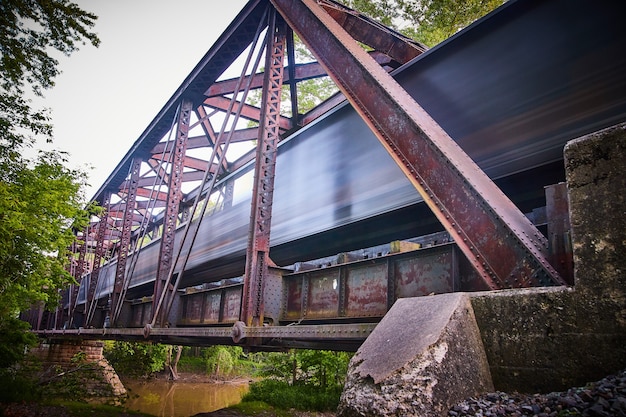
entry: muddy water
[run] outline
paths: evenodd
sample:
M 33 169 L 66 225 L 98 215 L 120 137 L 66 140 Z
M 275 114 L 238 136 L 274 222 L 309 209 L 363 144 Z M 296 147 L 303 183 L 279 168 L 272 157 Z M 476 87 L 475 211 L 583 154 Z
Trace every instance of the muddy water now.
M 132 380 L 125 380 L 124 384 L 129 392 L 129 398 L 125 405 L 128 409 L 138 411 L 160 417 L 188 417 L 200 413 L 210 412 L 239 403 L 242 397 L 248 390 L 247 384 L 215 383 L 183 382 L 171 382 L 159 380 L 142 381 Z

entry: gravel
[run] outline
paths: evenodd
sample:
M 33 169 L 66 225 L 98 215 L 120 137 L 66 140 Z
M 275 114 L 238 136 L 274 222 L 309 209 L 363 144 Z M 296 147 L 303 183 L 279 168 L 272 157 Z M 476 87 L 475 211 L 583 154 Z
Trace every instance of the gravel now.
M 611 416 L 626 417 L 626 370 L 616 375 L 609 376 L 599 381 L 591 383 L 584 387 L 572 388 L 564 392 L 555 392 L 547 394 L 509 394 L 501 392 L 490 393 L 479 397 L 471 398 L 453 407 L 448 413 L 450 417 L 473 416 L 495 417 L 500 416 L 521 416 L 554 417 L 579 416 L 600 417 Z

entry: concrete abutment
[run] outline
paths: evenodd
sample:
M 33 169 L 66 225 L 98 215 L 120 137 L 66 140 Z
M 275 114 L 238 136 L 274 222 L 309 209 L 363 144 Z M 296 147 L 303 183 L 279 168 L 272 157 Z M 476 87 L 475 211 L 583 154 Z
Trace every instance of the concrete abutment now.
M 449 294 L 425 297 L 433 306 L 429 314 L 437 313 L 450 320 L 438 320 L 434 328 L 413 315 L 420 310 L 418 299 L 399 300 L 357 353 L 351 363 L 339 413 L 343 417 L 368 416 L 447 416 L 447 407 L 465 397 L 489 390 L 491 380 L 498 391 L 546 392 L 579 386 L 626 368 L 626 192 L 626 124 L 620 124 L 569 142 L 564 151 L 574 258 L 574 287 L 533 288 L 455 295 L 468 303 L 452 299 Z M 476 341 L 468 335 L 468 328 L 475 326 L 480 337 Z M 411 345 L 413 350 L 405 355 L 403 343 Z M 481 358 L 486 358 L 487 371 L 485 376 Z M 455 313 L 446 315 L 453 304 Z

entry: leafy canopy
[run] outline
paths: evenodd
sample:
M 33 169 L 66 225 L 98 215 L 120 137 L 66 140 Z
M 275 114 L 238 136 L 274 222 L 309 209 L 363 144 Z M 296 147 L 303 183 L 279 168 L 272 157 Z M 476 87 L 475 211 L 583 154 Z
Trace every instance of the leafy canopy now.
M 506 0 L 350 0 L 345 3 L 351 7 L 362 12 L 386 25 L 395 29 L 407 36 L 430 47 L 436 45 L 504 3 Z
M 26 157 L 27 149 L 35 147 L 37 139 L 52 142 L 53 132 L 49 114 L 46 110 L 34 109 L 28 94 L 42 95 L 44 90 L 54 86 L 54 79 L 59 73 L 58 62 L 53 53 L 69 55 L 86 42 L 98 47 L 99 39 L 91 31 L 97 16 L 86 12 L 67 0 L 1 0 L 0 5 L 0 113 L 0 332 L 17 312 L 36 302 L 45 302 L 56 299 L 57 290 L 73 280 L 65 270 L 68 249 L 75 239 L 71 228 L 85 226 L 90 214 L 85 210 L 82 189 L 86 182 L 86 175 L 83 171 L 67 169 L 67 153 L 59 151 L 41 151 L 34 157 Z

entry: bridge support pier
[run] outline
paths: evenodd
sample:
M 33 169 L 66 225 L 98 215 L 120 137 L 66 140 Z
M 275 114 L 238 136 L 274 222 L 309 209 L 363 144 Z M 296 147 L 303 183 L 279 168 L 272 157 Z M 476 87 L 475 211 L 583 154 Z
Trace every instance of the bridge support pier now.
M 32 350 L 31 353 L 38 357 L 43 363 L 45 368 L 56 369 L 57 366 L 65 370 L 75 368 L 81 365 L 80 362 L 76 362 L 77 355 L 83 355 L 82 361 L 93 366 L 84 368 L 95 371 L 101 378 L 93 378 L 93 374 L 86 374 L 85 379 L 85 383 L 94 394 L 94 396 L 102 396 L 98 394 L 107 394 L 105 396 L 122 397 L 127 394 L 126 390 L 114 369 L 103 356 L 103 342 L 91 340 L 50 339 L 47 343 L 43 343 L 37 348 Z
M 434 416 L 445 415 L 450 407 L 468 397 L 493 390 L 493 386 L 486 358 L 468 295 L 464 293 L 450 293 L 432 296 L 399 299 L 360 348 L 351 362 L 339 409 L 338 415 L 344 417 L 401 415 L 406 416 Z
M 551 392 L 585 384 L 626 368 L 626 227 L 626 198 L 623 192 L 626 187 L 626 127 L 624 123 L 572 141 L 565 147 L 565 157 L 574 260 L 574 287 L 529 288 L 447 295 L 399 300 L 380 323 L 354 357 L 340 407 L 342 417 L 396 415 L 445 416 L 447 411 L 435 394 L 444 386 L 449 396 L 455 397 L 464 392 L 468 398 L 474 390 L 489 390 L 488 383 L 477 383 L 472 378 L 485 372 L 479 359 L 486 355 L 488 370 L 484 380 L 492 379 L 498 391 Z M 445 310 L 450 304 L 449 297 L 467 297 L 467 309 L 473 312 L 482 343 L 469 342 L 466 351 L 454 351 L 458 358 L 451 358 L 450 340 L 455 340 L 445 332 L 455 329 L 454 314 L 449 322 L 434 329 L 439 338 L 427 342 L 426 337 L 434 333 L 427 326 L 436 321 L 427 316 Z M 402 356 L 401 351 L 408 348 L 415 349 L 418 343 L 420 350 L 416 355 Z M 432 310 L 420 311 L 419 304 L 422 300 L 434 303 Z M 394 312 L 401 302 L 414 304 L 410 310 L 403 306 Z M 386 405 L 397 409 L 392 412 L 379 412 Z
M 626 198 L 624 194 L 626 187 L 626 124 L 620 124 L 569 142 L 565 148 L 565 166 L 570 208 L 574 262 L 574 288 L 540 288 L 477 294 L 472 301 L 488 358 L 495 387 L 500 390 L 554 391 L 596 380 L 626 367 L 626 215 Z

